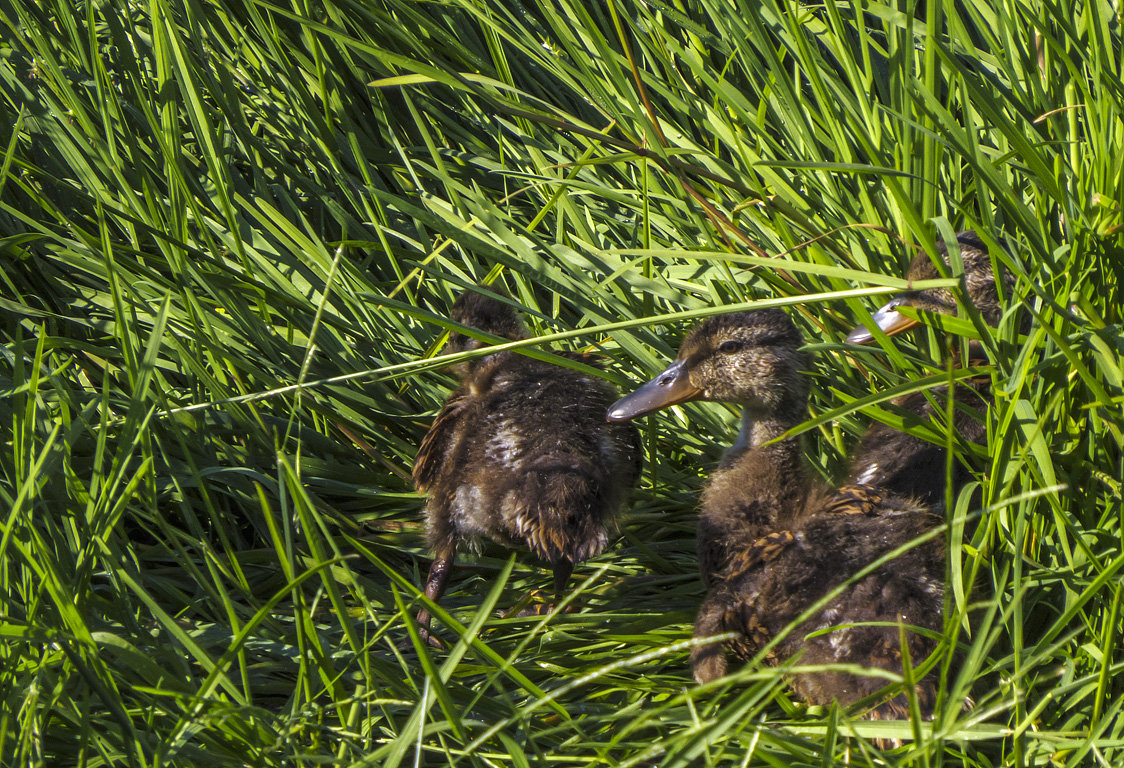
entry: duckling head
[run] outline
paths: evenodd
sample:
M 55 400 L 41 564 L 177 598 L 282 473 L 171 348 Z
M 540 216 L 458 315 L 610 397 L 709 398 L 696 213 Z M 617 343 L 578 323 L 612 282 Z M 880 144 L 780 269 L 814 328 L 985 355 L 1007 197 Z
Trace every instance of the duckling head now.
M 987 325 L 997 326 L 1003 311 L 990 256 L 986 246 L 973 230 L 957 234 L 963 271 L 964 297 L 972 303 Z M 899 308 L 905 306 L 924 311 L 953 315 L 959 312 L 954 288 L 936 288 L 931 289 L 904 292 L 895 296 L 886 304 L 871 315 L 875 323 L 886 335 L 895 335 L 918 325 L 918 321 L 899 312 Z M 937 279 L 943 276 L 928 255 L 922 251 L 916 255 L 910 265 L 907 276 L 910 282 Z M 864 344 L 873 340 L 873 333 L 866 326 L 857 326 L 846 338 L 847 343 Z M 946 243 L 937 242 L 936 249 L 947 270 L 950 264 Z M 1015 282 L 1006 270 L 1001 271 L 1005 292 L 1009 294 Z
M 450 311 L 450 320 L 474 328 L 480 331 L 514 341 L 527 338 L 527 330 L 517 312 L 510 305 L 491 297 L 467 290 L 457 298 Z M 450 354 L 475 350 L 485 346 L 486 342 L 471 337 L 458 331 L 452 331 L 441 354 Z M 453 369 L 460 375 L 464 376 L 479 359 L 454 364 Z M 492 288 L 493 292 L 503 295 L 503 291 Z
M 682 343 L 676 361 L 656 377 L 613 405 L 606 416 L 611 421 L 629 420 L 668 406 L 693 400 L 721 401 L 742 405 L 748 415 L 754 418 L 793 417 L 798 421 L 806 406 L 808 391 L 807 378 L 803 372 L 808 366 L 804 353 L 799 349 L 803 341 L 799 331 L 783 311 L 774 308 L 715 316 L 698 325 Z

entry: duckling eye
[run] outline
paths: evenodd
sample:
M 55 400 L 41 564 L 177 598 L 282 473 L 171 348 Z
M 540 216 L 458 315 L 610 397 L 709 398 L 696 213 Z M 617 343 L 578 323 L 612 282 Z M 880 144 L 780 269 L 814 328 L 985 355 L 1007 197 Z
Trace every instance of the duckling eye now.
M 718 349 L 721 353 L 728 354 L 738 352 L 743 346 L 742 342 L 735 340 L 727 340 L 720 345 Z

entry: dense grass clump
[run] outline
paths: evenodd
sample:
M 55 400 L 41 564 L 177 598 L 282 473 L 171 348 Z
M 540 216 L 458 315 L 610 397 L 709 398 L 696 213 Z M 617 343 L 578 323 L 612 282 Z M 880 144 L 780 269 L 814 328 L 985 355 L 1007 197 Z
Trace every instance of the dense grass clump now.
M 1124 761 L 1121 581 L 1124 553 L 1121 279 L 1124 268 L 1124 58 L 1118 5 L 975 1 L 910 4 L 760 2 L 330 2 L 326 3 L 4 0 L 0 4 L 0 747 L 3 765 L 851 765 L 1108 766 Z M 427 556 L 409 473 L 416 446 L 453 382 L 436 357 L 448 325 L 442 314 L 466 284 L 504 283 L 545 346 L 601 350 L 611 360 L 606 376 L 624 388 L 660 370 L 692 318 L 768 302 L 789 305 L 817 360 L 806 453 L 827 479 L 839 476 L 848 450 L 873 418 L 914 430 L 887 401 L 965 374 L 953 360 L 964 339 L 981 339 L 991 360 L 968 373 L 993 377 L 988 446 L 967 445 L 945 430 L 926 433 L 976 463 L 978 480 L 948 503 L 949 617 L 936 668 L 950 672 L 932 723 L 873 723 L 790 700 L 778 669 L 752 664 L 723 682 L 696 688 L 688 671 L 690 625 L 700 594 L 692 539 L 697 489 L 736 427 L 729 409 L 693 405 L 645 421 L 646 473 L 614 547 L 578 569 L 577 613 L 535 618 L 503 618 L 526 591 L 550 583 L 541 564 L 490 549 L 461 565 L 436 620 L 451 649 L 407 651 Z M 843 335 L 895 289 L 915 247 L 977 228 L 1017 282 L 1007 304 L 1033 316 L 1025 334 L 1014 310 L 992 329 L 964 314 L 871 350 L 844 347 Z M 883 755 L 869 739 L 904 736 L 913 746 Z

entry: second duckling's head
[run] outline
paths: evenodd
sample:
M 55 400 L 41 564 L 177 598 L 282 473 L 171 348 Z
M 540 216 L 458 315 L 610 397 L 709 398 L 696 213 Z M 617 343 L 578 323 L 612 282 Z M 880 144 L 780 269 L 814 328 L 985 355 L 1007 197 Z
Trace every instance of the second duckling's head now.
M 957 235 L 964 278 L 964 296 L 980 313 L 987 325 L 997 326 L 1003 310 L 990 255 L 986 246 L 974 231 L 966 231 Z M 897 309 L 905 305 L 919 310 L 954 315 L 959 311 L 953 288 L 936 288 L 927 290 L 909 291 L 896 295 L 885 305 L 872 314 L 872 319 L 885 334 L 894 335 L 918 325 L 918 321 L 901 314 Z M 942 276 L 934 263 L 924 251 L 916 255 L 910 265 L 907 276 L 910 281 L 937 279 Z M 846 338 L 848 343 L 864 344 L 873 340 L 873 333 L 864 326 L 858 326 Z M 935 245 L 938 255 L 948 268 L 949 260 L 947 246 L 942 240 Z M 1005 269 L 1000 273 L 1008 296 L 1013 286 L 1013 281 Z
M 682 343 L 676 361 L 662 373 L 612 406 L 607 415 L 610 421 L 629 420 L 668 406 L 693 400 L 723 401 L 738 404 L 755 416 L 792 414 L 797 419 L 806 407 L 808 391 L 807 379 L 803 372 L 808 366 L 804 353 L 800 350 L 803 340 L 799 331 L 783 310 L 773 308 L 712 317 L 697 326 Z

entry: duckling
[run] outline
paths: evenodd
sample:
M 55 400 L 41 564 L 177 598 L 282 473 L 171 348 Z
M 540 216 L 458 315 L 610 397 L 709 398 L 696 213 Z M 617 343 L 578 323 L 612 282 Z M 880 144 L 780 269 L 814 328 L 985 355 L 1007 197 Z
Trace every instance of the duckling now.
M 728 650 L 744 662 L 781 634 L 766 660 L 775 665 L 798 656 L 800 665 L 850 664 L 900 673 L 903 667 L 899 625 L 905 624 L 908 654 L 916 666 L 937 647 L 932 635 L 942 629 L 944 566 L 942 541 L 935 535 L 846 587 L 803 623 L 793 626 L 800 615 L 876 559 L 934 529 L 941 521 L 926 505 L 858 484 L 828 490 L 813 485 L 798 439 L 785 434 L 806 419 L 809 382 L 801 334 L 783 310 L 769 309 L 714 316 L 695 328 L 683 342 L 676 361 L 661 374 L 612 406 L 609 420 L 629 420 L 673 404 L 699 400 L 731 402 L 743 407 L 741 434 L 702 491 L 697 547 L 706 594 L 695 623 L 694 636 L 700 638 L 731 631 L 739 633 L 735 641 L 696 646 L 691 657 L 695 679 L 702 684 L 726 674 Z M 882 677 L 832 671 L 795 673 L 790 685 L 808 703 L 851 705 L 885 687 Z M 867 713 L 870 718 L 898 718 L 908 711 L 906 694 L 900 693 Z M 923 713 L 932 713 L 936 687 L 928 677 L 915 686 Z
M 443 595 L 460 541 L 487 538 L 507 546 L 523 546 L 552 566 L 556 599 L 563 595 L 575 563 L 598 555 L 606 546 L 611 526 L 640 475 L 639 431 L 632 425 L 607 425 L 602 414 L 619 394 L 609 383 L 585 373 L 508 351 L 472 359 L 454 367 L 461 380 L 425 435 L 414 462 L 413 477 L 417 490 L 427 496 L 425 511 L 427 538 L 434 555 L 424 594 L 435 603 Z M 507 303 L 473 292 L 464 293 L 453 303 L 451 320 L 512 341 L 528 337 L 522 321 Z M 481 348 L 485 343 L 453 332 L 444 351 L 450 353 Z M 431 614 L 423 608 L 416 618 L 426 640 L 439 646 L 429 631 Z M 578 353 L 559 353 L 596 367 L 597 356 Z
M 866 484 L 895 493 L 915 497 L 929 504 L 942 504 L 945 496 L 946 454 L 944 447 L 910 435 L 883 424 L 875 424 L 865 434 L 852 454 L 848 482 Z M 965 298 L 975 306 L 987 325 L 997 325 L 1003 310 L 989 251 L 975 231 L 968 230 L 957 235 L 964 275 Z M 871 316 L 884 334 L 895 335 L 915 326 L 919 323 L 897 311 L 902 306 L 946 314 L 956 314 L 958 306 L 952 288 L 938 288 L 898 294 Z M 959 437 L 968 442 L 981 443 L 987 439 L 983 415 L 992 399 L 990 381 L 986 376 L 958 383 L 954 391 L 955 407 L 953 426 Z M 942 386 L 932 390 L 932 401 L 922 393 L 912 393 L 895 401 L 895 405 L 925 421 L 934 420 L 934 401 L 942 411 L 947 400 L 947 388 Z M 911 282 L 942 277 L 927 253 L 921 252 L 911 262 L 907 275 Z M 847 343 L 868 344 L 874 335 L 861 324 L 847 336 Z M 969 467 L 958 463 L 953 470 L 954 488 L 958 488 L 971 477 Z M 1005 295 L 1011 296 L 1015 283 L 1007 270 L 1000 270 Z M 938 240 L 935 250 L 948 268 L 949 263 L 947 244 Z M 982 349 L 974 344 L 969 346 L 969 356 L 982 356 Z

